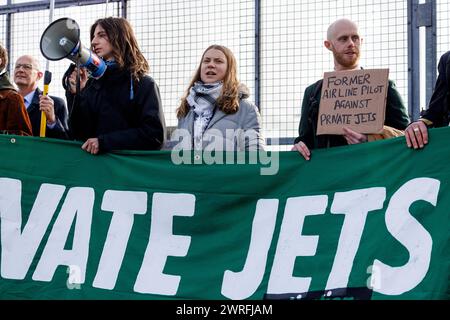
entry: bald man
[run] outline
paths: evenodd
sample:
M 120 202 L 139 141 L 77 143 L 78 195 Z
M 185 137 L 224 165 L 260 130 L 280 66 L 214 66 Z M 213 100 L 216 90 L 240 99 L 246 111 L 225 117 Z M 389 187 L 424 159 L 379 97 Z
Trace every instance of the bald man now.
M 295 140 L 292 150 L 297 150 L 306 160 L 310 160 L 312 149 L 333 147 L 366 142 L 376 138 L 363 134 L 358 133 L 348 128 L 344 128 L 344 135 L 316 135 L 318 112 L 321 97 L 322 79 L 306 88 L 303 99 L 301 116 L 299 128 L 299 135 Z M 327 38 L 324 42 L 324 46 L 333 54 L 334 64 L 334 71 L 347 71 L 360 69 L 359 63 L 361 46 L 363 41 L 360 35 L 357 25 L 352 21 L 348 19 L 339 19 L 331 24 L 327 30 Z M 389 80 L 385 118 L 385 136 L 397 136 L 402 133 L 409 123 L 409 118 L 405 107 L 401 97 L 396 89 L 394 82 Z
M 46 137 L 64 139 L 68 139 L 68 112 L 64 100 L 60 98 L 52 96 L 43 96 L 41 91 L 38 87 L 39 80 L 43 77 L 43 73 L 37 60 L 33 56 L 25 55 L 18 58 L 15 64 L 14 71 L 14 81 L 19 90 L 19 94 L 23 97 L 32 126 L 33 136 L 39 136 L 40 131 L 41 111 L 45 112 L 47 122 Z

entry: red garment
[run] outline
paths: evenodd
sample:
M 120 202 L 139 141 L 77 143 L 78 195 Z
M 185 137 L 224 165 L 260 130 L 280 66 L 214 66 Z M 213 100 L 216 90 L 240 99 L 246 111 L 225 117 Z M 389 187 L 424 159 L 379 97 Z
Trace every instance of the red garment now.
M 15 90 L 9 89 L 0 90 L 0 133 L 22 135 L 32 135 L 31 123 L 22 98 Z

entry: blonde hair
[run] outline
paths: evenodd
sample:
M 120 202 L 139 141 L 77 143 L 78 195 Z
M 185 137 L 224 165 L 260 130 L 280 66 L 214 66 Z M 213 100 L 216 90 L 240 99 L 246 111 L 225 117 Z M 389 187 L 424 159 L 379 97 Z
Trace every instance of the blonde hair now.
M 239 108 L 239 82 L 237 76 L 237 62 L 231 50 L 221 45 L 210 45 L 204 52 L 194 76 L 191 80 L 189 85 L 181 101 L 181 103 L 176 112 L 179 119 L 185 117 L 189 111 L 190 107 L 187 101 L 191 89 L 197 81 L 201 81 L 201 67 L 204 56 L 209 50 L 214 49 L 221 51 L 225 55 L 227 62 L 227 68 L 223 82 L 222 94 L 217 99 L 216 103 L 220 110 L 227 114 L 232 114 L 237 112 Z

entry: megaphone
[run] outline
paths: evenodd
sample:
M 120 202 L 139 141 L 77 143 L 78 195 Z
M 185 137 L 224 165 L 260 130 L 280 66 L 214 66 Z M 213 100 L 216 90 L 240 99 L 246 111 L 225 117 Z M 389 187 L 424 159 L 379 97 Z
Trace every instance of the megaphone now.
M 79 62 L 81 67 L 85 67 L 88 71 L 91 77 L 98 79 L 103 75 L 107 67 L 104 61 L 80 43 L 80 28 L 76 21 L 70 18 L 61 18 L 51 23 L 45 30 L 42 35 L 40 43 L 40 49 L 44 57 L 49 60 L 55 61 L 67 58 L 75 62 Z

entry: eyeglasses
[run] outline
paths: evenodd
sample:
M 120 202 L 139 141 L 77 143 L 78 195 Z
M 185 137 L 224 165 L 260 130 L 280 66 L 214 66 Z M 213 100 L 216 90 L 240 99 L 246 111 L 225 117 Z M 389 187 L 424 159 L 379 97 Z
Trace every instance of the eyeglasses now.
M 16 64 L 15 67 L 16 70 L 20 69 L 22 67 L 23 69 L 28 71 L 33 69 L 33 65 L 31 64 Z

